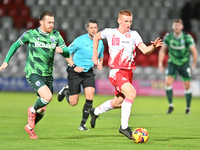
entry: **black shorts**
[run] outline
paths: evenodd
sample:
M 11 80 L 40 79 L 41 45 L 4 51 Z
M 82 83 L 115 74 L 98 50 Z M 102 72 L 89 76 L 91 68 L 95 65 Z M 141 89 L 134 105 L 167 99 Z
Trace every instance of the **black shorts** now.
M 81 84 L 83 88 L 83 89 L 87 87 L 94 87 L 95 89 L 95 79 L 94 77 L 95 75 L 92 68 L 91 70 L 87 72 L 83 72 L 79 73 L 75 72 L 73 68 L 69 68 L 67 72 L 68 72 L 68 82 L 70 95 L 72 95 L 79 94 L 81 91 Z

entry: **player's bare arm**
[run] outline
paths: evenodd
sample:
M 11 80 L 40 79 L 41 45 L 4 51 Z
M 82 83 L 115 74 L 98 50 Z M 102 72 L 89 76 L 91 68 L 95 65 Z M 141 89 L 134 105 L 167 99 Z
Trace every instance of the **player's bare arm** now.
M 161 41 L 163 40 L 158 37 L 155 41 L 151 41 L 151 45 L 147 46 L 143 43 L 139 44 L 138 48 L 142 51 L 143 54 L 148 55 L 151 53 L 157 48 L 161 46 L 162 46 L 163 42 Z
M 158 59 L 158 66 L 161 71 L 164 71 L 163 64 L 164 59 L 167 48 L 167 46 L 165 45 L 163 45 L 160 50 L 159 52 Z
M 98 47 L 99 41 L 101 38 L 100 32 L 99 32 L 94 36 L 93 41 L 93 55 L 92 59 L 95 65 L 99 64 L 98 63 Z
M 103 66 L 103 58 L 100 58 L 98 63 L 97 68 L 98 70 L 102 70 Z
M 192 53 L 193 59 L 192 70 L 194 70 L 196 66 L 197 59 L 198 53 L 196 47 L 197 46 L 194 46 L 190 47 L 190 49 Z

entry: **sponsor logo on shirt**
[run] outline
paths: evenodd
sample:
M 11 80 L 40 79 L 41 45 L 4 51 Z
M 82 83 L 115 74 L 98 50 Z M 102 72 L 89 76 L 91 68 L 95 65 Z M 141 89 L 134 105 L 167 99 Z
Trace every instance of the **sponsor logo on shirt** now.
M 120 38 L 118 37 L 114 37 L 116 38 L 112 38 L 112 46 L 119 46 L 120 42 Z
M 122 41 L 122 43 L 127 43 L 128 45 L 129 41 Z
M 49 44 L 42 43 L 38 42 L 33 43 L 35 44 L 35 47 L 47 48 L 50 49 L 50 48 L 55 49 L 56 48 L 56 44 L 55 43 Z

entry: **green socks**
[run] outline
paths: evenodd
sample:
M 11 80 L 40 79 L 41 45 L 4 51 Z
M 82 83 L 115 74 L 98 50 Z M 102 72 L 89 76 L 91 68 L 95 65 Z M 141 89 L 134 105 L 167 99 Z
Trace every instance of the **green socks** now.
M 191 89 L 187 90 L 185 90 L 185 92 L 186 104 L 187 108 L 190 108 L 191 100 L 192 100 L 192 96 Z
M 47 101 L 40 97 L 39 97 L 33 106 L 34 109 L 37 110 L 40 108 L 41 108 L 47 105 L 50 101 Z
M 169 104 L 172 104 L 173 92 L 172 86 L 165 86 L 165 89 L 167 97 Z

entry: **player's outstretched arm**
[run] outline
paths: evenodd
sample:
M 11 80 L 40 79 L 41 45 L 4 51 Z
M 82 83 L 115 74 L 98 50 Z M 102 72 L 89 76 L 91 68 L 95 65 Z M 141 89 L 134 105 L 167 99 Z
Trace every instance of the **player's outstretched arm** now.
M 21 45 L 19 42 L 19 40 L 16 41 L 16 42 L 12 44 L 8 52 L 3 64 L 2 64 L 0 68 L 0 72 L 8 66 L 9 61 L 14 54 Z
M 3 62 L 3 63 L 0 68 L 0 72 L 8 66 L 8 63 L 7 62 Z
M 161 46 L 162 46 L 163 42 L 161 41 L 163 40 L 158 37 L 155 41 L 151 41 L 151 45 L 147 46 L 143 43 L 139 44 L 138 48 L 142 51 L 143 54 L 148 55 L 151 53 L 157 48 Z

